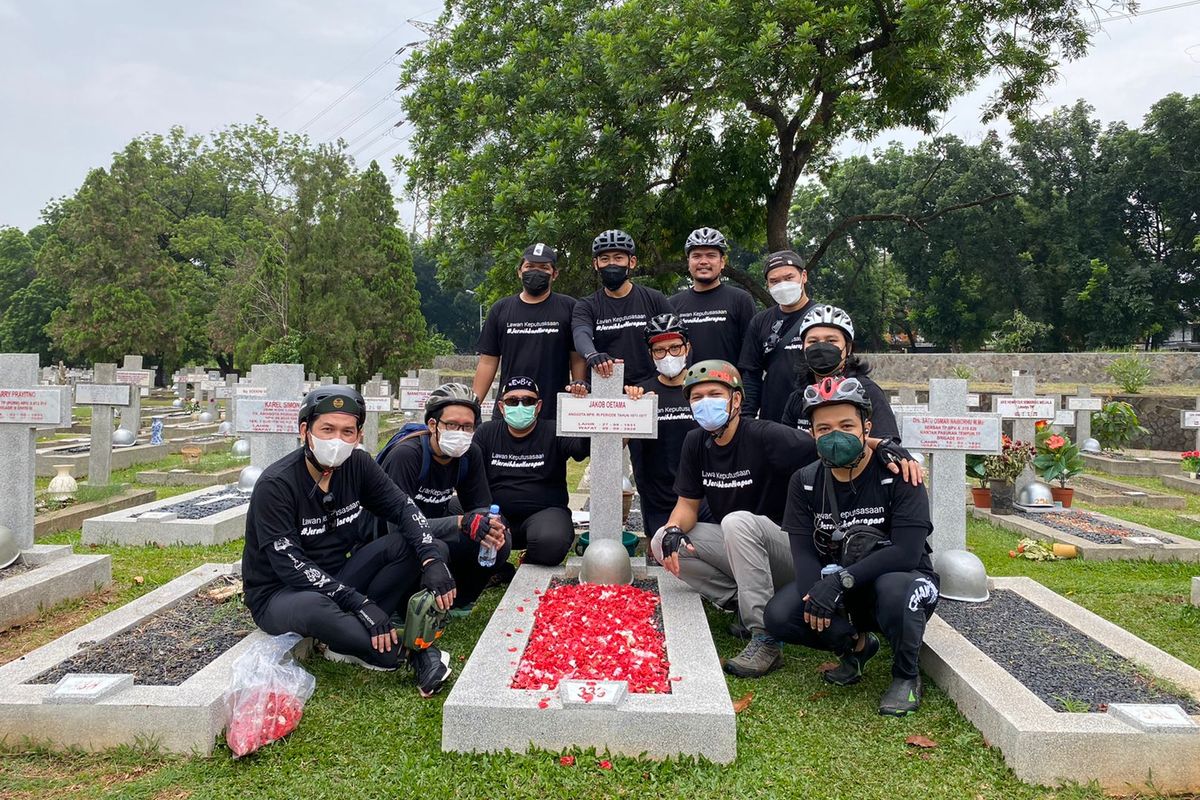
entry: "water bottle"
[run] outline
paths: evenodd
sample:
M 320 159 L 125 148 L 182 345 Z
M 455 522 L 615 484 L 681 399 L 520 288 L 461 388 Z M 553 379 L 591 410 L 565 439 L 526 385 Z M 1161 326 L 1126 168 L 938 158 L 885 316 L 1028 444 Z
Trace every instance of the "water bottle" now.
M 821 568 L 821 577 L 824 578 L 830 575 L 834 575 L 843 570 L 842 566 L 838 564 L 829 564 Z
M 485 542 L 481 542 L 478 557 L 478 564 L 482 567 L 489 568 L 494 566 L 496 562 L 497 550 L 489 545 Z M 487 523 L 490 523 L 491 518 L 500 515 L 500 510 L 497 504 L 492 504 L 489 508 Z

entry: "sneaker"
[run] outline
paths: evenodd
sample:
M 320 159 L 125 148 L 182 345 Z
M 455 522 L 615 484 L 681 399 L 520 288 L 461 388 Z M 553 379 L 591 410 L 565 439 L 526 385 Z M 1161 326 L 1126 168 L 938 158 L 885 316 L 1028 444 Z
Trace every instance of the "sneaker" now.
M 454 618 L 461 618 L 469 616 L 473 611 L 475 603 L 470 603 L 460 607 L 452 607 L 449 612 L 449 615 Z
M 739 677 L 748 678 L 761 677 L 782 666 L 783 662 L 781 648 L 777 641 L 763 634 L 755 634 L 740 654 L 734 658 L 726 660 L 724 667 L 726 672 Z
M 922 695 L 922 685 L 919 677 L 915 678 L 894 678 L 889 688 L 882 697 L 879 708 L 879 715 L 902 717 L 915 713 L 919 709 Z
M 728 625 L 727 630 L 728 634 L 733 637 L 745 641 L 752 639 L 751 631 L 745 627 L 739 617 Z
M 866 633 L 866 641 L 862 650 L 839 657 L 839 667 L 823 672 L 823 679 L 838 686 L 848 686 L 859 682 L 863 675 L 863 668 L 870 659 L 877 654 L 880 646 L 878 638 L 872 633 Z
M 449 665 L 450 659 L 450 654 L 432 646 L 426 649 L 410 652 L 408 661 L 415 674 L 417 685 L 421 696 L 425 698 L 431 697 L 438 692 L 453 671 Z
M 369 670 L 385 672 L 390 672 L 395 671 L 395 667 L 388 668 L 369 663 L 355 656 L 336 652 L 326 647 L 324 654 L 325 659 L 332 662 L 353 664 Z

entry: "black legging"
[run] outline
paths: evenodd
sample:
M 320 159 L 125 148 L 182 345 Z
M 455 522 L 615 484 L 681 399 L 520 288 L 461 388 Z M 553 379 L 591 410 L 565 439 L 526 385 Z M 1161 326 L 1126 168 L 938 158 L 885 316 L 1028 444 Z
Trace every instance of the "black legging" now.
M 507 519 L 512 533 L 512 549 L 525 549 L 524 563 L 549 566 L 556 566 L 562 563 L 575 539 L 571 510 L 561 507 L 548 507 L 527 516 L 515 515 Z
M 358 617 L 341 609 L 334 600 L 318 592 L 286 588 L 274 593 L 254 619 L 257 625 L 268 634 L 276 635 L 293 632 L 320 640 L 335 652 L 356 657 L 373 665 L 390 669 L 397 668 L 400 646 L 395 644 L 390 652 L 379 653 L 372 647 L 370 636 Z M 410 545 L 397 532 L 383 536 L 360 547 L 351 556 L 337 575 L 338 580 L 362 593 L 389 616 L 418 589 L 421 574 L 419 562 Z
M 842 656 L 851 652 L 858 631 L 877 631 L 883 633 L 893 649 L 892 675 L 898 678 L 915 678 L 918 674 L 918 657 L 927 621 L 938 603 L 938 577 L 915 571 L 885 573 L 866 586 L 845 592 L 846 614 L 835 615 L 830 626 L 819 634 L 804 622 L 804 603 L 802 599 L 809 587 L 800 588 L 793 582 L 776 593 L 765 609 L 765 627 L 770 634 L 783 641 L 832 652 Z

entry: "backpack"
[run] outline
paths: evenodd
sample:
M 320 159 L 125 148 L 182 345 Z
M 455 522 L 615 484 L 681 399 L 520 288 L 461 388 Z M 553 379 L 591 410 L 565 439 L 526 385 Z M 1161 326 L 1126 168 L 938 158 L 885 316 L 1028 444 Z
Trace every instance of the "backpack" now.
M 395 446 L 402 442 L 413 438 L 422 437 L 422 462 L 418 477 L 418 484 L 422 483 L 428 478 L 431 466 L 432 454 L 428 436 L 430 432 L 426 425 L 418 422 L 407 422 L 401 428 L 385 445 L 375 457 L 376 462 L 382 467 L 387 456 Z M 456 480 L 456 485 L 464 481 L 469 468 L 468 453 L 459 458 L 459 468 Z

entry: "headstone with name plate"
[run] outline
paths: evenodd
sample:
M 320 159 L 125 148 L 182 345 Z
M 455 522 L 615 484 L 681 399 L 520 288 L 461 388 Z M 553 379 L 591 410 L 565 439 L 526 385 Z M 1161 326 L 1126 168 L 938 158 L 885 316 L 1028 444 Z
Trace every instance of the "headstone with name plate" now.
M 116 370 L 116 382 L 132 386 L 129 406 L 118 408 L 121 429 L 131 431 L 136 437 L 141 427 L 141 399 L 143 393 L 148 394 L 153 382 L 153 371 L 143 369 L 143 355 L 125 355 L 122 366 Z
M 1196 401 L 1196 406 L 1195 410 L 1181 410 L 1180 424 L 1183 429 L 1193 429 L 1196 431 L 1195 436 L 1195 449 L 1200 451 L 1200 397 Z
M 88 466 L 88 484 L 95 486 L 106 486 L 110 480 L 112 453 L 114 407 L 127 406 L 133 393 L 131 385 L 116 383 L 116 365 L 112 363 L 93 365 L 93 383 L 75 385 L 75 404 L 80 405 L 90 405 L 92 408 Z
M 1087 439 L 1091 438 L 1092 418 L 1093 413 L 1102 410 L 1103 404 L 1103 399 L 1098 397 L 1092 397 L 1090 387 L 1078 385 L 1074 396 L 1065 397 L 1066 408 L 1075 414 L 1075 426 L 1074 437 L 1076 442 L 1080 444 Z
M 252 367 L 251 384 L 262 393 L 257 396 L 243 396 L 238 399 L 235 432 L 246 435 L 250 442 L 252 466 L 264 468 L 290 452 L 298 445 L 298 418 L 303 386 L 303 364 L 259 364 Z
M 1013 439 L 1032 446 L 1036 438 L 1036 423 L 1040 420 L 1054 421 L 1057 405 L 1053 397 L 1040 397 L 1036 395 L 1036 380 L 1033 375 L 1021 374 L 1014 374 L 1012 395 L 1006 396 L 998 395 L 993 397 L 993 411 L 1002 418 L 1013 421 Z M 1032 465 L 1028 465 L 1015 482 L 1014 492 L 1017 497 L 1025 486 L 1037 479 Z

